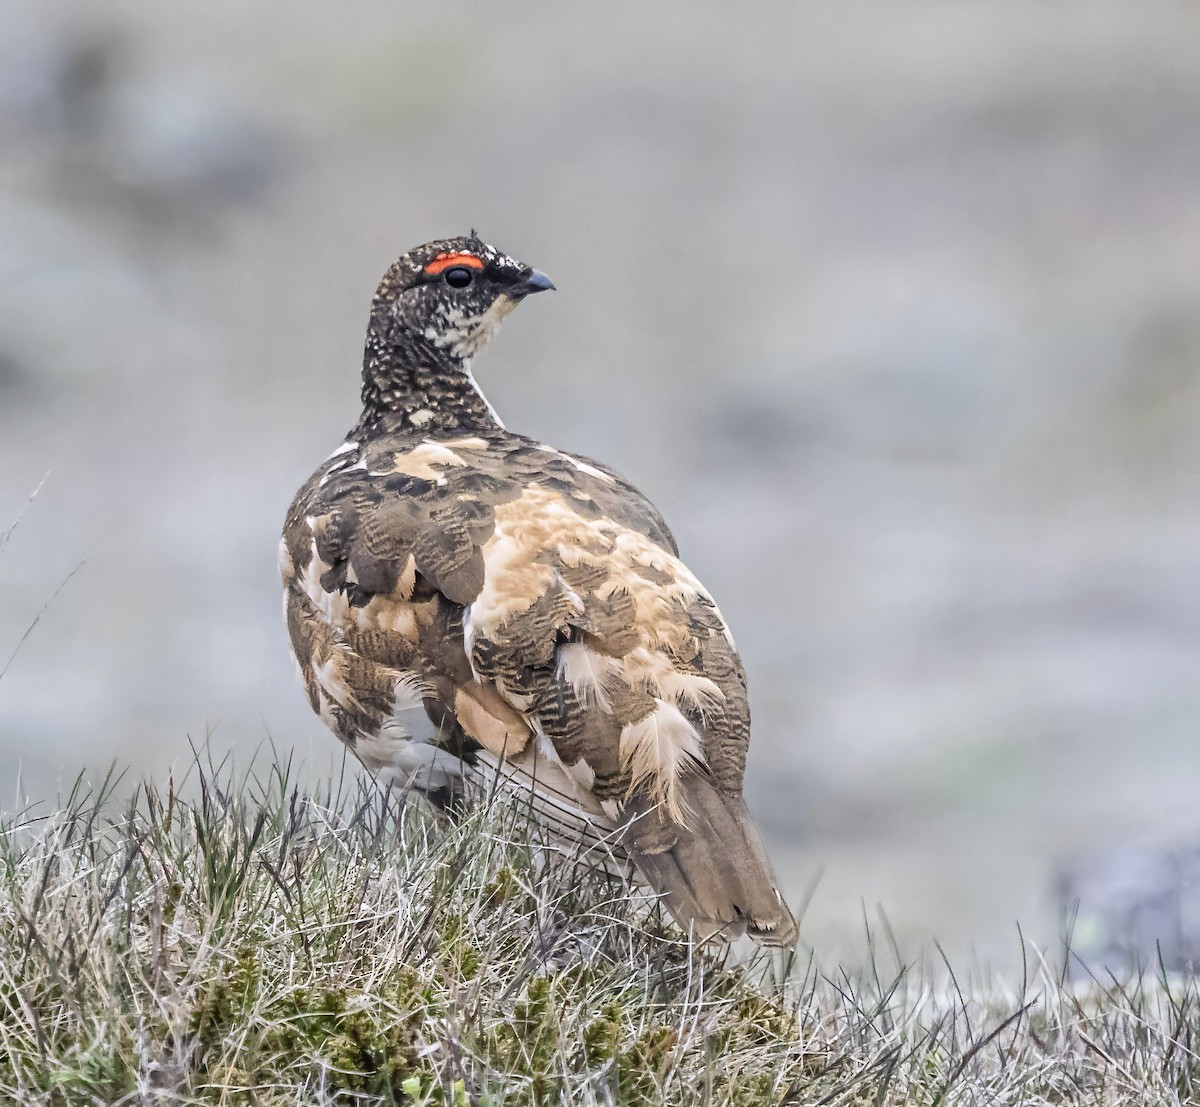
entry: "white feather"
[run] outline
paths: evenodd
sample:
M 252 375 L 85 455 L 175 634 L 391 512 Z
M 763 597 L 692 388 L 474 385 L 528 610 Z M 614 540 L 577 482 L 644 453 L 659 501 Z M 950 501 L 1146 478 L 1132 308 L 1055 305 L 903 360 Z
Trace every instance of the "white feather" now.
M 482 401 L 487 409 L 490 415 L 499 427 L 503 428 L 504 424 L 476 381 L 473 374 L 469 361 L 464 362 L 465 373 L 469 383 Z
M 693 762 L 703 763 L 703 755 L 699 736 L 694 727 L 674 704 L 658 699 L 656 709 L 639 722 L 629 724 L 622 730 L 619 747 L 622 764 L 630 770 L 633 787 L 645 783 L 655 800 L 665 805 L 672 818 L 679 822 L 683 822 L 683 805 L 678 793 L 678 780 Z
M 681 673 L 672 669 L 657 674 L 658 687 L 664 697 L 676 703 L 688 703 L 703 715 L 708 711 L 718 707 L 724 702 L 725 696 L 719 686 L 709 678 L 696 674 Z
M 359 448 L 360 444 L 359 441 L 351 440 L 345 442 L 331 453 L 326 460 L 331 460 L 343 454 L 351 452 Z
M 411 785 L 427 790 L 443 788 L 462 775 L 462 763 L 455 755 L 430 744 L 411 741 L 396 725 L 385 724 L 376 735 L 360 736 L 355 743 L 355 753 L 381 782 L 391 786 L 404 787 Z
M 607 712 L 611 712 L 611 702 L 608 695 L 608 683 L 613 673 L 620 667 L 617 660 L 592 650 L 582 643 L 567 643 L 559 646 L 557 674 L 559 680 L 569 684 L 580 702 L 585 705 L 595 705 Z

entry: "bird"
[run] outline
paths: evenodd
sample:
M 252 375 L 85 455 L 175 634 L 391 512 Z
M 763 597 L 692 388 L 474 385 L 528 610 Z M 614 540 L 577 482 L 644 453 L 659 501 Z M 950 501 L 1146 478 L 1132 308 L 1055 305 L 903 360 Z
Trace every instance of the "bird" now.
M 471 234 L 429 242 L 402 255 L 384 274 L 371 304 L 362 368 L 362 412 L 352 429 L 299 490 L 288 511 L 279 552 L 288 636 L 310 706 L 383 785 L 415 792 L 446 809 L 481 772 L 525 791 L 543 823 L 580 843 L 611 842 L 633 865 L 679 925 L 701 943 L 747 936 L 764 945 L 793 946 L 798 930 L 742 794 L 751 723 L 745 672 L 730 630 L 710 594 L 682 561 L 672 532 L 649 499 L 608 465 L 508 430 L 475 381 L 471 361 L 514 308 L 533 295 L 556 288 L 545 274 Z

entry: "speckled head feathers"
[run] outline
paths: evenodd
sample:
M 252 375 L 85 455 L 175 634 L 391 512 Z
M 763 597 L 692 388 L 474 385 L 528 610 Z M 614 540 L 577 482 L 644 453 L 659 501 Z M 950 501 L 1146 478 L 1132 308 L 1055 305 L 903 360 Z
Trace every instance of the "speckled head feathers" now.
M 474 232 L 466 236 L 433 241 L 405 253 L 390 267 L 379 284 L 372 306 L 372 326 L 397 338 L 409 337 L 460 358 L 471 356 L 486 342 L 502 319 L 526 296 L 555 287 L 545 275 L 484 242 Z

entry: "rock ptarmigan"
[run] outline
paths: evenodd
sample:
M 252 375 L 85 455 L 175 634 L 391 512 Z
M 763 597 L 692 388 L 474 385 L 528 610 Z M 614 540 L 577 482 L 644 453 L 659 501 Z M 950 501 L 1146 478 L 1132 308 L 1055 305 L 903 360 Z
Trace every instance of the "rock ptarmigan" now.
M 680 559 L 675 541 L 653 504 L 611 468 L 508 431 L 475 383 L 469 361 L 523 298 L 554 287 L 547 277 L 472 235 L 420 246 L 401 257 L 385 274 L 372 303 L 364 356 L 361 418 L 300 490 L 288 513 L 280 554 L 289 638 L 312 708 L 369 769 L 387 783 L 419 790 L 437 804 L 456 793 L 464 774 L 486 769 L 529 791 L 540 817 L 566 836 L 616 839 L 683 928 L 704 939 L 747 933 L 759 941 L 790 946 L 797 932 L 742 796 L 750 723 L 745 674 L 730 633 L 711 596 Z

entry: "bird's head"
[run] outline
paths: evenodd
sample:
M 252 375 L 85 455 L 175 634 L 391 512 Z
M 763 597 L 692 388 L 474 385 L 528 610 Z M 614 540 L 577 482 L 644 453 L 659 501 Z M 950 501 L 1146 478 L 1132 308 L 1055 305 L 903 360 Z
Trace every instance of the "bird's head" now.
M 379 285 L 372 307 L 372 327 L 383 334 L 435 350 L 456 360 L 471 358 L 488 340 L 501 322 L 527 295 L 555 288 L 548 276 L 484 243 L 474 232 L 467 236 L 431 242 L 407 252 L 391 266 Z

